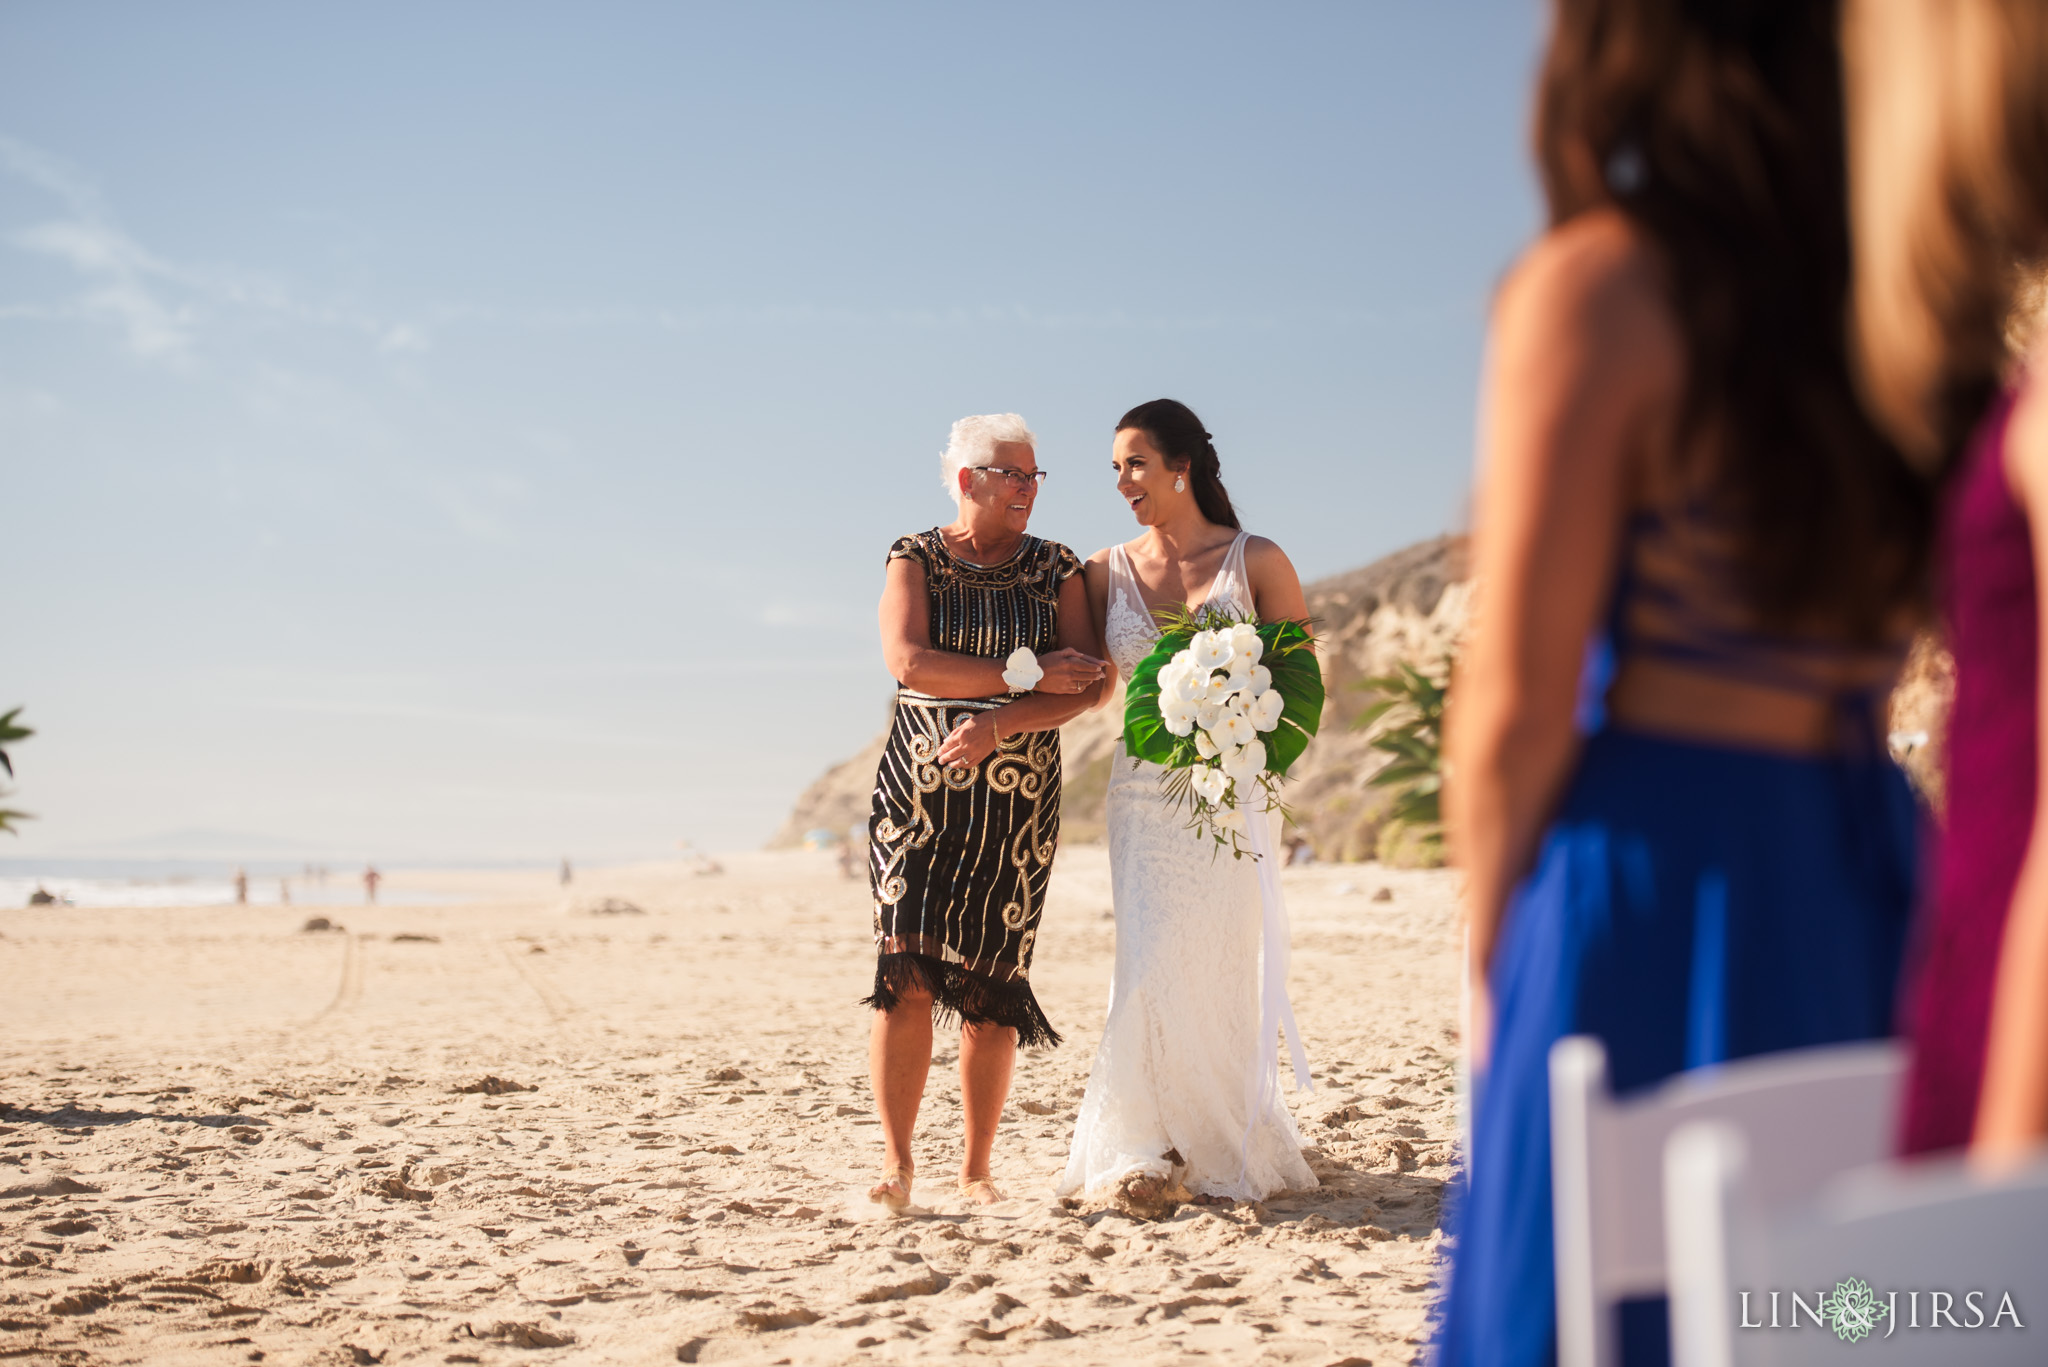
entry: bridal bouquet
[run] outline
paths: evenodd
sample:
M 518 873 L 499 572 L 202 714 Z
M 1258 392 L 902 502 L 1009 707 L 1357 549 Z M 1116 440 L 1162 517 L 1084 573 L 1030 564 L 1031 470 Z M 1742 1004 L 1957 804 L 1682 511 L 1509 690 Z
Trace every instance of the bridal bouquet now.
M 1318 729 L 1325 690 L 1311 634 L 1297 621 L 1260 624 L 1214 612 L 1183 614 L 1167 622 L 1158 644 L 1134 672 L 1127 691 L 1124 732 L 1127 754 L 1171 770 L 1165 789 L 1174 802 L 1191 804 L 1190 827 L 1242 857 L 1247 808 L 1262 813 L 1279 808 L 1278 783 Z

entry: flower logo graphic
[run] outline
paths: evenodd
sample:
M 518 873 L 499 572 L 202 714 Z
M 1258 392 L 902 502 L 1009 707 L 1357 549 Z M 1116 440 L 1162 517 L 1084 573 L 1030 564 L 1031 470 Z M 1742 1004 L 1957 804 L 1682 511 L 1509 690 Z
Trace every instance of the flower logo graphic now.
M 1840 1341 L 1858 1342 L 1871 1333 L 1889 1312 L 1866 1281 L 1856 1278 L 1850 1278 L 1837 1283 L 1833 1293 L 1822 1298 L 1819 1309 Z

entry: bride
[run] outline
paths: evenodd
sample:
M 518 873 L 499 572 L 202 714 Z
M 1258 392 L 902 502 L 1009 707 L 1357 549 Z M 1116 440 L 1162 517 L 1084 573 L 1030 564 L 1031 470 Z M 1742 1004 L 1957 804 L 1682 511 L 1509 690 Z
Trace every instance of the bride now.
M 1279 1093 L 1272 1008 L 1285 991 L 1277 971 L 1261 1010 L 1261 872 L 1250 856 L 1237 861 L 1196 835 L 1162 789 L 1165 769 L 1129 759 L 1118 744 L 1106 802 L 1117 945 L 1108 1016 L 1058 1194 L 1101 1193 L 1132 1214 L 1153 1218 L 1188 1196 L 1250 1200 L 1318 1185 L 1300 1153 L 1300 1137 Z M 1085 566 L 1091 605 L 1104 634 L 1097 653 L 1113 660 L 1126 682 L 1160 635 L 1154 612 L 1180 603 L 1271 620 L 1308 618 L 1299 578 L 1277 544 L 1243 533 L 1222 482 L 1212 439 L 1190 408 L 1162 398 L 1130 410 L 1118 424 L 1112 457 L 1119 489 L 1144 531 L 1134 541 L 1096 553 Z M 1283 929 L 1275 943 L 1284 966 Z

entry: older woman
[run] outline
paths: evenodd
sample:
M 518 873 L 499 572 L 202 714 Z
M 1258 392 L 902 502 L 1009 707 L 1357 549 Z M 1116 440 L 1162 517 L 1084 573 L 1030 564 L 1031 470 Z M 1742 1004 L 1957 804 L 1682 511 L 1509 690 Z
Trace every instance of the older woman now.
M 1041 481 L 1032 434 L 1017 414 L 966 417 L 955 424 L 942 463 L 943 484 L 960 509 L 954 522 L 894 542 L 879 617 L 885 658 L 899 687 L 891 732 L 874 788 L 869 843 L 878 961 L 872 997 L 871 1074 L 885 1142 L 884 1171 L 870 1199 L 899 1211 L 910 1204 L 913 1131 L 930 1064 L 934 1016 L 961 1021 L 960 1064 L 966 1130 L 960 1192 L 977 1205 L 1004 1199 L 990 1179 L 990 1154 L 1018 1046 L 1059 1043 L 1028 985 L 1029 965 L 1057 841 L 1060 787 L 1058 726 L 1092 706 L 1104 684 L 1106 664 L 1081 650 L 1096 639 L 1079 560 L 1067 547 L 1025 534 Z

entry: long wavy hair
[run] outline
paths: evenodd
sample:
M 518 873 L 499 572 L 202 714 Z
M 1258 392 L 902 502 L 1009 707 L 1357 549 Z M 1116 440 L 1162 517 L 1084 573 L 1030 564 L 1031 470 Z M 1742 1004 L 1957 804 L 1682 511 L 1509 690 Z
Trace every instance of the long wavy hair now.
M 1595 207 L 1614 206 L 1662 249 L 1670 305 L 1684 340 L 1687 366 L 1675 445 L 1687 475 L 1735 537 L 1738 587 L 1763 624 L 1780 628 L 1821 625 L 1862 640 L 1879 638 L 1923 593 L 1933 531 L 1932 486 L 1863 410 L 1852 375 L 1848 331 L 1851 263 L 1836 0 L 1556 0 L 1536 112 L 1536 153 L 1553 226 Z
M 1209 522 L 1238 531 L 1240 522 L 1220 475 L 1220 461 L 1211 436 L 1195 413 L 1183 402 L 1161 398 L 1138 405 L 1121 417 L 1115 430 L 1137 429 L 1145 431 L 1170 468 L 1190 479 L 1198 507 Z
M 1851 0 L 1844 20 L 1856 246 L 1855 328 L 1865 394 L 1889 430 L 1926 466 L 1948 466 L 2040 324 L 2048 259 L 2048 10 L 2037 0 Z

